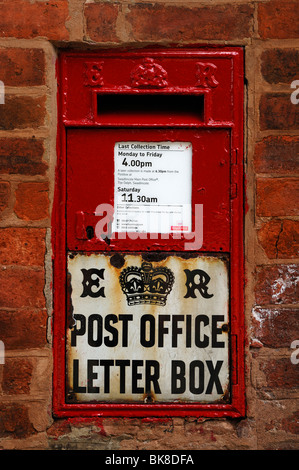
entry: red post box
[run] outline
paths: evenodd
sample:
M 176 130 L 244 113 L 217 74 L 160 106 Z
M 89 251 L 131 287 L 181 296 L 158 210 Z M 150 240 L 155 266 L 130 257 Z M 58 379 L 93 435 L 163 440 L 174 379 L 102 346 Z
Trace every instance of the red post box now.
M 58 156 L 53 221 L 54 317 L 54 413 L 58 416 L 220 416 L 241 417 L 245 412 L 244 369 L 243 258 L 243 48 L 213 48 L 199 49 L 146 49 L 137 51 L 63 52 L 58 59 Z

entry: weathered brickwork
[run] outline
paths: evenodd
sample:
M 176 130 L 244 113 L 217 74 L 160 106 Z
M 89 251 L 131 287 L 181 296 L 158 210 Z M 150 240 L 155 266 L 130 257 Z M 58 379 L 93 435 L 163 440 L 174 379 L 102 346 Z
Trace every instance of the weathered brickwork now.
M 298 449 L 299 364 L 291 360 L 294 355 L 293 342 L 299 340 L 298 325 L 299 300 L 298 291 L 299 225 L 299 161 L 298 156 L 299 98 L 291 84 L 299 79 L 299 10 L 297 0 L 239 0 L 231 2 L 225 0 L 179 1 L 124 0 L 118 1 L 84 0 L 7 0 L 0 2 L 0 80 L 5 84 L 5 103 L 0 105 L 0 338 L 5 345 L 5 363 L 0 365 L 0 449 L 135 449 L 166 450 L 187 449 Z M 246 190 L 245 241 L 246 281 L 245 295 L 246 359 L 246 389 L 247 417 L 241 420 L 180 418 L 78 418 L 55 419 L 52 414 L 52 361 L 51 220 L 56 158 L 57 100 L 56 57 L 62 47 L 135 48 L 150 45 L 169 46 L 208 45 L 241 45 L 245 52 L 245 156 Z

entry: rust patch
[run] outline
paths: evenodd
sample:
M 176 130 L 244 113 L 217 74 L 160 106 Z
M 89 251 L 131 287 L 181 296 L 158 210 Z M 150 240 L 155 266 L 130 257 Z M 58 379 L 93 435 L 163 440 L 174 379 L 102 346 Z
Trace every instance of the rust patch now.
M 110 262 L 112 266 L 119 269 L 122 268 L 125 263 L 125 259 L 123 255 L 119 253 L 115 253 L 114 255 L 113 253 L 110 259 Z
M 154 393 L 154 392 L 151 391 L 149 392 L 144 393 L 143 398 L 143 402 L 147 404 L 151 404 L 156 402 L 156 397 Z

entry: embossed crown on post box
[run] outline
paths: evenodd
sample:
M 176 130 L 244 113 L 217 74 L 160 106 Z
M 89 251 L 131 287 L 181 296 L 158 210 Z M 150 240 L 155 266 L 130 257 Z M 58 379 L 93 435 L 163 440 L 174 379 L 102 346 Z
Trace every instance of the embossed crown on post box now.
M 163 306 L 166 305 L 167 296 L 171 291 L 174 281 L 174 276 L 171 270 L 165 267 L 153 267 L 151 262 L 143 262 L 140 268 L 135 266 L 126 268 L 121 272 L 119 280 L 122 289 L 126 296 L 128 305 L 149 304 L 159 305 Z

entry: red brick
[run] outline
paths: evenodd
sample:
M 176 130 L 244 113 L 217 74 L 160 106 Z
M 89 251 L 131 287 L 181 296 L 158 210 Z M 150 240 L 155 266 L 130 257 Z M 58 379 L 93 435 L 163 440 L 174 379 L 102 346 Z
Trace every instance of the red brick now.
M 292 175 L 295 173 L 299 173 L 299 138 L 296 136 L 267 136 L 262 141 L 257 143 L 255 150 L 255 169 L 257 173 L 266 173 L 278 175 Z
M 0 437 L 11 437 L 15 439 L 20 438 L 25 438 L 30 436 L 36 433 L 30 420 L 29 416 L 28 409 L 26 405 L 14 404 L 0 404 Z
M 72 430 L 69 420 L 60 420 L 58 421 L 54 421 L 53 425 L 47 430 L 47 435 L 53 438 L 57 439 L 62 436 L 69 434 Z
M 299 435 L 299 411 L 297 411 L 282 420 L 281 423 L 281 429 L 287 432 L 288 433 Z
M 77 428 L 77 429 L 92 425 L 92 426 L 97 428 L 97 431 L 96 431 L 98 435 L 107 436 L 107 434 L 104 428 L 103 421 L 101 417 L 73 417 L 69 420 L 73 429 Z
M 282 229 L 279 238 L 277 242 L 277 258 L 295 258 L 299 256 L 299 222 L 291 220 L 284 220 L 282 224 Z
M 272 220 L 264 224 L 258 233 L 258 238 L 261 245 L 270 259 L 290 259 L 299 257 L 299 221 L 283 219 L 281 220 Z
M 196 42 L 203 39 L 218 39 L 222 40 L 239 39 L 251 37 L 253 25 L 253 6 L 248 4 L 243 4 L 235 5 L 231 3 L 208 6 L 199 6 L 195 5 L 191 8 L 183 5 L 145 4 L 140 3 L 132 4 L 128 3 L 128 7 L 130 11 L 125 18 L 130 23 L 131 33 L 135 40 L 142 41 L 160 41 L 164 40 L 177 42 L 184 41 L 192 41 Z
M 0 138 L 0 173 L 12 174 L 35 175 L 45 175 L 48 167 L 47 163 L 42 160 L 44 153 L 44 142 L 40 139 L 36 139 L 33 137 L 32 139 L 22 138 Z
M 299 178 L 259 178 L 257 182 L 256 198 L 257 216 L 287 216 L 298 215 L 299 203 Z
M 88 38 L 94 41 L 101 42 L 119 42 L 116 32 L 116 23 L 119 11 L 119 5 L 112 3 L 102 3 L 98 4 L 96 3 L 94 4 L 89 4 L 85 5 L 84 13 L 86 20 L 86 33 Z
M 251 330 L 252 337 L 260 341 L 265 347 L 274 348 L 282 348 L 284 347 L 289 348 L 291 343 L 297 335 L 299 319 L 299 308 L 286 308 L 276 309 L 272 307 L 271 308 L 255 307 L 252 322 L 252 332 Z
M 45 229 L 31 228 L 0 228 L 0 264 L 5 265 L 15 265 L 13 264 L 28 266 L 32 266 L 36 265 L 41 266 L 44 264 L 45 250 L 45 241 L 46 231 Z
M 0 322 L 1 340 L 4 342 L 6 351 L 11 350 L 20 350 L 44 347 L 47 343 L 47 320 L 48 318 L 46 310 L 38 310 L 27 309 L 23 310 L 0 310 Z
M 273 1 L 258 4 L 258 30 L 261 38 L 266 39 L 272 39 L 276 38 L 281 39 L 290 39 L 299 37 L 299 30 L 298 26 L 299 22 L 299 17 L 298 4 L 297 0 L 288 1 L 288 0 L 280 1 L 282 0 L 271 0 Z
M 283 399 L 282 401 L 274 401 L 272 405 L 263 400 L 261 405 L 262 417 L 261 421 L 262 427 L 264 427 L 262 443 L 264 449 L 269 450 L 298 450 L 298 439 L 291 434 L 298 435 L 299 431 L 299 414 L 298 407 L 296 410 L 296 399 L 290 400 Z M 286 398 L 288 398 L 288 391 L 285 392 Z M 280 395 L 280 391 L 277 391 L 277 395 Z M 271 391 L 267 396 L 272 395 Z M 281 438 L 277 438 L 280 434 Z M 266 408 L 266 414 L 265 411 L 265 406 Z
M 35 308 L 45 308 L 44 287 L 44 273 L 41 269 L 37 271 L 29 268 L 24 268 L 9 267 L 0 269 L 0 307 L 9 308 L 26 308 L 30 307 Z
M 5 48 L 0 48 L 0 58 L 1 80 L 4 82 L 5 86 L 37 86 L 45 84 L 45 62 L 44 51 L 40 49 Z
M 8 182 L 1 181 L 0 184 L 0 213 L 8 206 L 10 195 L 10 183 Z
M 261 306 L 275 304 L 294 304 L 298 303 L 298 287 L 299 265 L 293 264 L 289 265 L 274 265 L 261 267 L 257 270 L 255 290 L 256 303 Z
M 290 98 L 291 94 L 279 93 L 267 93 L 261 96 L 259 109 L 260 113 L 260 126 L 261 130 L 295 130 L 299 128 L 299 107 L 293 104 Z
M 2 388 L 4 394 L 13 395 L 25 394 L 29 394 L 30 390 L 30 385 L 32 377 L 33 365 L 31 361 L 27 359 L 21 358 L 7 358 L 5 361 L 5 365 L 3 373 Z
M 289 390 L 298 388 L 299 378 L 299 367 L 291 363 L 290 358 L 281 358 L 277 359 L 272 359 L 267 361 L 265 360 L 260 364 L 260 368 L 263 372 L 265 376 L 266 383 L 259 387 L 266 389 L 287 389 Z
M 25 183 L 20 183 L 16 191 L 16 201 L 14 209 L 18 217 L 25 220 L 40 220 L 48 217 L 49 215 L 48 182 L 27 182 Z
M 5 104 L 0 106 L 0 129 L 6 130 L 30 128 L 36 129 L 43 125 L 46 113 L 45 106 L 45 97 L 17 96 L 9 96 L 5 95 Z
M 53 40 L 65 40 L 69 38 L 69 34 L 64 23 L 68 20 L 68 4 L 67 0 L 60 0 L 34 1 L 30 2 L 27 0 L 7 0 L 0 3 L 0 37 L 7 37 L 24 38 L 28 39 L 41 36 Z
M 258 239 L 260 244 L 263 248 L 267 254 L 268 258 L 273 259 L 278 257 L 278 252 L 277 245 L 282 229 L 283 220 L 275 220 L 277 219 L 266 222 L 258 232 Z
M 273 84 L 280 83 L 285 83 L 289 85 L 292 81 L 296 79 L 297 75 L 297 70 L 299 59 L 299 51 L 294 49 L 267 49 L 262 53 L 261 58 L 261 71 L 263 76 L 266 81 Z

